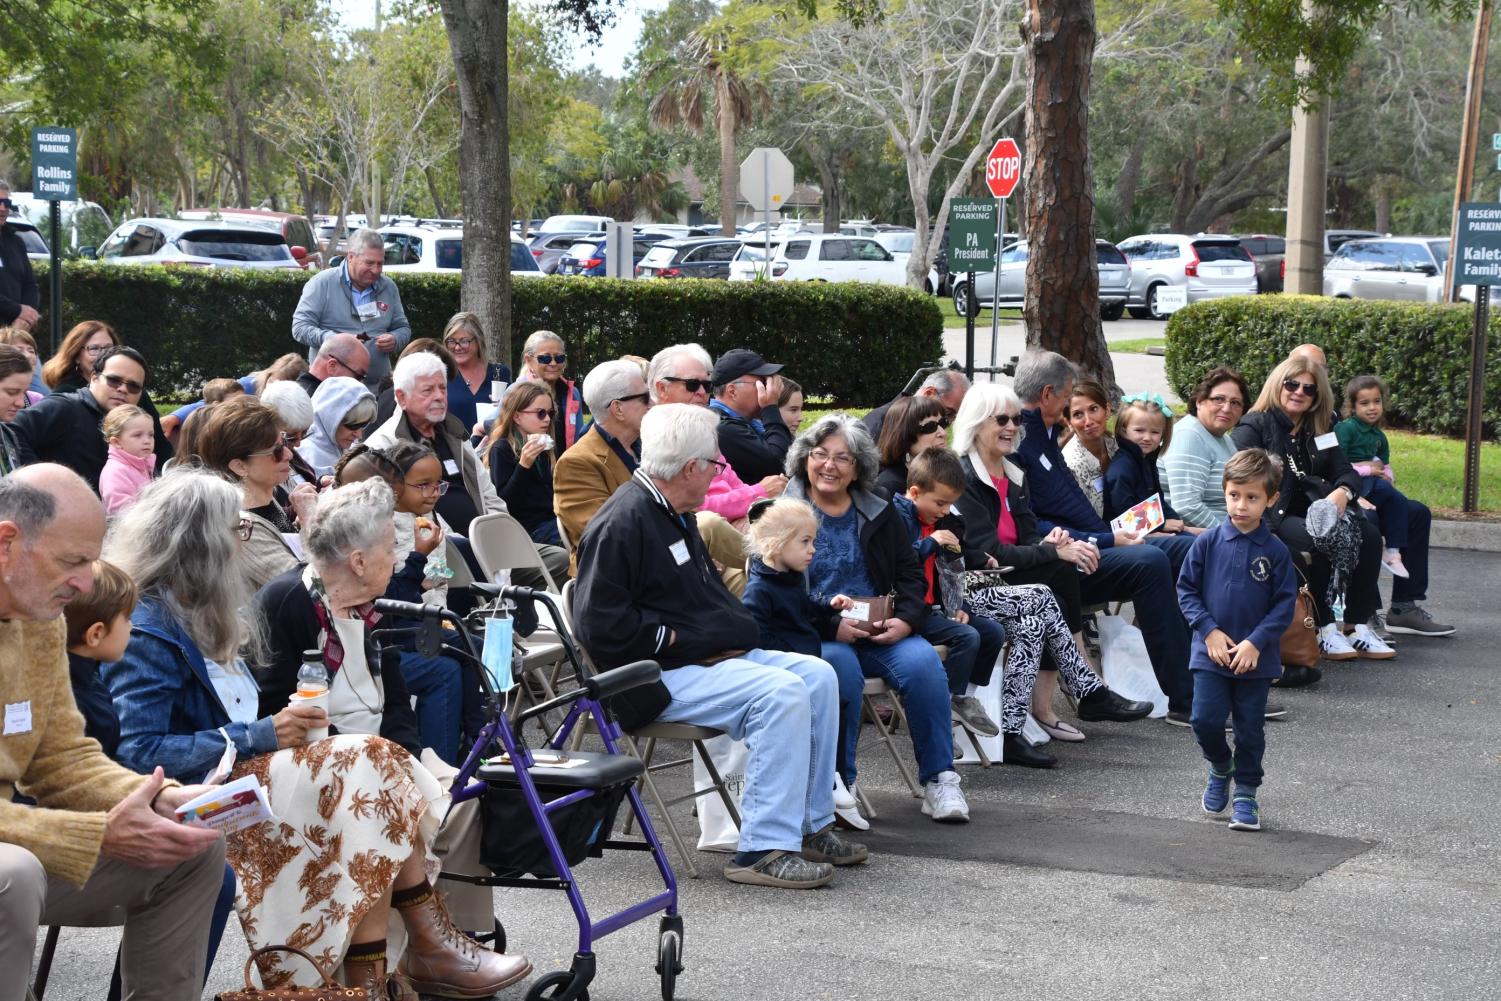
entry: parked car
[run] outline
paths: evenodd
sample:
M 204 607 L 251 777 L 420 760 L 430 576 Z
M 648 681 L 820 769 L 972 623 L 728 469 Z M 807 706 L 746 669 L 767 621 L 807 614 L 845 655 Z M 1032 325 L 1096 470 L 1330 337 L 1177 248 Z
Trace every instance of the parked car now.
M 768 257 L 766 240 L 764 236 L 758 238 L 744 237 L 745 241 L 729 262 L 728 279 L 734 281 L 749 281 L 754 280 L 769 269 L 766 263 Z M 773 236 L 770 243 L 770 257 L 774 258 L 785 238 Z
M 301 269 L 302 265 L 292 254 L 280 233 L 262 227 L 226 222 L 203 222 L 149 217 L 125 221 L 108 237 L 98 251 L 98 259 L 107 264 L 138 265 L 151 264 L 232 267 L 255 269 Z
M 611 217 L 596 215 L 578 215 L 553 215 L 545 219 L 537 229 L 537 234 L 572 232 L 602 232 L 615 220 Z
M 1286 241 L 1282 236 L 1256 234 L 1237 237 L 1255 261 L 1258 291 L 1264 293 L 1281 292 L 1284 288 L 1284 268 Z
M 1383 237 L 1387 234 L 1372 231 L 1353 229 L 1326 229 L 1324 235 L 1324 260 L 1327 265 L 1339 248 L 1349 241 L 1359 239 L 1374 239 Z
M 96 201 L 59 201 L 61 249 L 65 253 L 91 257 L 115 227 L 108 213 Z M 36 199 L 30 192 L 14 191 L 10 196 L 16 207 L 12 215 L 13 222 L 20 216 L 35 226 L 39 232 L 50 233 L 50 202 L 44 199 Z
M 580 231 L 582 232 L 541 233 L 532 238 L 530 242 L 531 252 L 540 270 L 545 274 L 555 273 L 562 258 L 574 244 L 586 238 L 604 239 L 604 233 L 595 231 Z
M 641 258 L 635 273 L 642 278 L 666 278 L 687 277 L 728 279 L 730 263 L 742 246 L 742 241 L 736 238 L 712 237 L 666 240 L 654 246 Z
M 1324 294 L 1332 297 L 1427 302 L 1444 302 L 1444 272 L 1449 250 L 1449 240 L 1445 237 L 1388 237 L 1384 238 L 1351 240 L 1342 244 L 1324 268 Z M 1461 299 L 1474 300 L 1474 286 L 1461 286 Z
M 862 281 L 895 285 L 906 285 L 906 268 L 873 239 L 832 234 L 798 234 L 788 239 L 772 254 L 770 280 L 789 281 Z M 745 280 L 732 268 L 731 280 Z
M 50 260 L 50 249 L 37 227 L 29 222 L 13 217 L 8 222 L 9 227 L 18 234 L 26 248 L 27 257 L 32 260 Z
M 707 237 L 720 235 L 717 231 L 718 227 L 692 226 L 680 224 L 652 223 L 637 224 L 633 227 L 636 235 L 645 236 L 658 236 L 664 239 L 687 239 L 697 237 Z
M 1131 268 L 1125 256 L 1109 241 L 1096 239 L 1096 256 L 1099 281 L 1099 304 L 1102 318 L 1111 321 L 1119 319 L 1125 307 L 1130 288 Z M 995 302 L 1004 307 L 1021 307 L 1024 301 L 1026 267 L 1030 251 L 1026 240 L 1020 240 L 1009 245 L 1001 254 L 1000 287 Z M 996 272 L 975 274 L 975 293 L 982 308 L 990 306 L 995 289 Z M 970 293 L 966 274 L 954 275 L 953 301 L 956 312 L 961 316 L 966 315 Z
M 379 230 L 385 241 L 385 272 L 461 272 L 463 263 L 463 230 L 458 228 L 414 225 L 390 225 Z M 511 246 L 510 269 L 513 276 L 540 276 L 540 271 L 527 243 L 513 232 L 510 236 Z
M 894 227 L 878 232 L 874 238 L 905 270 L 914 246 L 916 234 L 914 230 Z M 937 294 L 942 281 L 936 264 L 930 268 L 924 282 L 924 291 L 930 294 Z
M 1168 285 L 1185 286 L 1189 303 L 1230 296 L 1256 294 L 1256 263 L 1238 239 L 1227 235 L 1143 234 L 1121 241 L 1117 246 L 1130 263 L 1131 275 L 1126 308 L 1135 319 L 1166 319 L 1167 315 L 1157 308 L 1157 290 Z
M 327 257 L 312 225 L 305 216 L 289 213 L 255 209 L 189 209 L 178 212 L 179 218 L 197 222 L 226 222 L 266 229 L 280 234 L 289 247 L 294 258 L 307 267 L 317 271 L 326 265 Z
M 608 275 L 607 260 L 608 239 L 604 236 L 590 236 L 575 242 L 560 260 L 555 274 L 601 277 Z M 639 237 L 633 240 L 632 275 L 636 266 L 652 247 L 663 241 L 649 237 Z

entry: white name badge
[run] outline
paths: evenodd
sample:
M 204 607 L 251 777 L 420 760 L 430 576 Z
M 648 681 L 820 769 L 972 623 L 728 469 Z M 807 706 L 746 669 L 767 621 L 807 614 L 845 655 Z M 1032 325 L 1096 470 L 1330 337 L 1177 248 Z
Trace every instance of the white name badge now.
M 1338 444 L 1338 439 L 1334 432 L 1328 432 L 1323 434 L 1316 436 L 1314 440 L 1315 446 L 1321 451 L 1336 447 Z
M 456 475 L 460 472 L 456 460 L 450 458 L 443 460 L 445 475 L 450 476 Z
M 380 314 L 379 303 L 375 300 L 371 300 L 357 305 L 357 314 L 362 321 L 367 321 L 377 319 Z
M 1091 482 L 1091 486 L 1094 491 L 1098 493 L 1103 493 L 1105 483 L 1102 475 L 1094 478 Z
M 1051 471 L 1053 467 L 1047 455 L 1039 454 L 1039 461 L 1044 469 L 1048 471 Z
M 32 729 L 32 718 L 30 700 L 5 705 L 3 735 L 23 734 L 30 733 Z
M 686 564 L 689 560 L 689 552 L 685 540 L 680 540 L 671 544 L 669 549 L 675 560 L 676 564 L 680 566 Z

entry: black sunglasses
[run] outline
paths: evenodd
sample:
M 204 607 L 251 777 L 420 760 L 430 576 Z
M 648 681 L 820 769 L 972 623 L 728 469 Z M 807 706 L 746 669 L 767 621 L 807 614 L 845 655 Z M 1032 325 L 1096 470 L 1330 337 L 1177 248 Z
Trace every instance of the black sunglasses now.
M 920 435 L 928 435 L 940 430 L 946 430 L 949 425 L 948 419 L 938 419 L 936 420 L 931 420 L 920 423 L 916 426 L 916 432 Z
M 1283 380 L 1282 387 L 1286 392 L 1291 393 L 1297 392 L 1301 389 L 1302 393 L 1307 396 L 1312 397 L 1316 397 L 1318 388 L 1316 383 L 1304 383 L 1292 378 Z
M 708 379 L 687 378 L 664 376 L 661 380 L 681 384 L 691 393 L 712 391 L 712 382 Z
M 130 393 L 140 393 L 144 388 L 143 383 L 127 379 L 121 376 L 114 374 L 104 374 L 102 377 L 106 383 L 112 388 L 117 389 L 123 387 Z
M 0 198 L 0 206 L 13 210 L 16 208 L 16 204 L 11 198 Z
M 998 414 L 993 417 L 998 426 L 1004 427 L 1010 424 L 1018 427 L 1022 427 L 1022 419 L 1020 415 Z
M 559 353 L 555 354 L 538 354 L 533 356 L 538 363 L 545 365 L 556 363 L 561 364 L 565 363 L 567 357 L 567 353 Z
M 649 402 L 650 397 L 648 392 L 642 392 L 637 394 L 633 394 L 618 398 L 615 402 L 625 403 L 634 401 Z

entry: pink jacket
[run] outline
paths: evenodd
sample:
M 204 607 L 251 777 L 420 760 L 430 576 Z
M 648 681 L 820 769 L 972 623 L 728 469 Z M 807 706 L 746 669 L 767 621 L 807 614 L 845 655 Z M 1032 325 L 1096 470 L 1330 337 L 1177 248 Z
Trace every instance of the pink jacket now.
M 112 443 L 108 448 L 108 459 L 101 472 L 99 482 L 100 494 L 108 514 L 113 515 L 129 506 L 140 492 L 152 479 L 156 458 L 155 454 L 138 457 L 125 452 Z
M 720 515 L 727 521 L 734 522 L 746 517 L 750 507 L 754 502 L 767 496 L 765 490 L 758 484 L 745 484 L 728 464 L 721 452 L 717 459 L 724 464 L 723 470 L 711 483 L 701 509 Z

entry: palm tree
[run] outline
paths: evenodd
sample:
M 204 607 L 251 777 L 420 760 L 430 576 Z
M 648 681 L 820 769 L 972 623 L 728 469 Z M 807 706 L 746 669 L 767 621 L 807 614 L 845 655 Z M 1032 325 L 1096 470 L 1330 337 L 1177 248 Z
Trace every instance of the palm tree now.
M 663 129 L 685 126 L 697 133 L 704 133 L 707 121 L 706 104 L 711 93 L 720 148 L 719 194 L 721 232 L 728 236 L 735 233 L 735 208 L 738 185 L 738 165 L 736 138 L 739 129 L 751 123 L 754 110 L 770 108 L 770 96 L 763 84 L 740 77 L 729 60 L 732 38 L 729 26 L 709 24 L 687 34 L 679 55 L 650 67 L 644 79 L 653 86 L 661 85 L 647 108 L 650 125 Z

